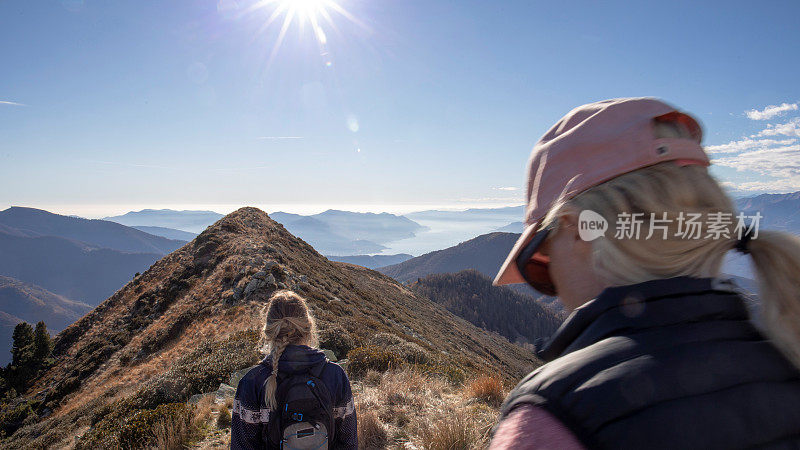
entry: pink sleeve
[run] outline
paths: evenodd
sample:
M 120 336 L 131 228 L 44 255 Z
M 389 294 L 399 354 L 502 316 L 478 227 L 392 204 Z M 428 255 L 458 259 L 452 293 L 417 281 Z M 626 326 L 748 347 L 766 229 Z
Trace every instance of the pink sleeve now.
M 554 416 L 544 409 L 531 405 L 524 405 L 514 409 L 499 425 L 490 446 L 490 450 L 513 449 L 534 450 L 553 449 L 568 450 L 585 448 L 569 429 Z

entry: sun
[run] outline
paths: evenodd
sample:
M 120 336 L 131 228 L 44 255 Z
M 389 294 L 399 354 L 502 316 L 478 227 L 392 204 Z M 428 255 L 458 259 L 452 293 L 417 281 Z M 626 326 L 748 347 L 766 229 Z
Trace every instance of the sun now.
M 281 45 L 289 28 L 295 23 L 302 29 L 309 25 L 323 55 L 328 53 L 327 46 L 328 41 L 325 29 L 331 29 L 338 32 L 334 18 L 336 16 L 340 16 L 362 27 L 365 26 L 335 0 L 260 0 L 251 7 L 249 11 L 272 11 L 258 31 L 263 32 L 269 29 L 275 23 L 280 22 L 279 18 L 283 18 L 278 36 L 273 46 L 268 65 L 270 64 Z

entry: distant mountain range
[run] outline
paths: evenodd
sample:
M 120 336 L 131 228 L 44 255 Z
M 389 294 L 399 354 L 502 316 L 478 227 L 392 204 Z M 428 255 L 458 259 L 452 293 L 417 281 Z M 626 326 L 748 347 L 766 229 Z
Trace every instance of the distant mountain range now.
M 104 248 L 96 248 L 81 242 L 54 236 L 42 236 L 30 237 L 0 229 L 0 274 L 38 285 L 48 290 L 72 299 L 95 305 L 112 294 L 132 278 L 136 272 L 144 271 L 164 255 L 159 253 L 130 253 Z
M 431 274 L 440 273 L 453 273 L 469 269 L 475 269 L 486 276 L 494 277 L 508 253 L 518 238 L 520 234 L 495 232 L 482 235 L 470 240 L 449 248 L 429 253 L 413 258 L 401 263 L 379 268 L 379 271 L 401 282 L 413 281 Z
M 414 257 L 409 254 L 397 254 L 395 255 L 365 255 L 343 256 L 325 256 L 332 261 L 342 262 L 359 265 L 368 268 L 373 269 L 389 265 L 401 263 Z
M 378 214 L 370 213 L 359 213 L 333 210 L 329 210 L 322 213 L 306 216 L 282 212 L 271 213 L 270 217 L 283 225 L 293 234 L 305 240 L 321 253 L 329 255 L 352 255 L 377 253 L 386 248 L 382 243 L 413 237 L 415 233 L 425 228 L 406 217 L 385 213 Z
M 432 274 L 453 273 L 473 269 L 486 276 L 493 279 L 516 241 L 521 234 L 494 232 L 482 235 L 452 247 L 425 254 L 397 264 L 375 269 L 401 282 L 412 282 Z M 522 283 L 507 286 L 508 288 L 522 295 L 535 299 L 541 304 L 548 306 L 557 314 L 563 315 L 564 311 L 563 306 L 553 297 L 544 296 L 532 289 L 529 285 Z
M 743 198 L 736 200 L 736 208 L 748 215 L 753 215 L 757 210 L 762 216 L 759 229 L 772 229 L 790 232 L 796 234 L 800 234 L 800 192 L 784 194 L 764 194 L 752 197 Z
M 364 239 L 382 244 L 388 242 L 413 237 L 416 233 L 426 228 L 406 217 L 387 213 L 360 213 L 336 210 L 328 210 L 319 214 L 308 216 L 327 224 L 333 232 L 351 239 Z
M 453 221 L 465 221 L 476 220 L 480 221 L 493 220 L 507 221 L 514 220 L 518 220 L 524 215 L 524 206 L 512 206 L 514 207 L 490 208 L 476 208 L 459 211 L 427 210 L 405 214 L 406 217 L 412 220 L 435 220 L 440 221 L 444 220 Z
M 25 233 L 29 236 L 54 236 L 83 243 L 98 248 L 104 248 L 133 253 L 155 253 L 164 255 L 171 252 L 184 245 L 186 241 L 174 240 L 154 235 L 109 221 L 78 218 L 55 214 L 39 209 L 20 207 L 12 207 L 0 212 L 0 225 L 15 229 Z
M 499 232 L 521 233 L 525 226 L 523 222 L 516 221 L 518 222 L 513 222 L 505 226 L 499 228 L 493 231 Z
M 0 274 L 31 284 L 76 302 L 95 305 L 110 295 L 131 279 L 136 272 L 142 272 L 163 256 L 184 245 L 185 241 L 168 239 L 115 223 L 102 220 L 92 220 L 60 215 L 32 208 L 13 207 L 0 212 Z M 3 309 L 7 313 L 16 316 L 13 312 Z
M 322 253 L 333 255 L 347 255 L 379 252 L 386 248 L 378 243 L 362 239 L 353 239 L 335 233 L 330 225 L 314 217 L 279 212 L 275 212 L 269 216 L 284 226 L 288 231 L 306 241 Z
M 193 240 L 197 235 L 197 233 L 163 227 L 153 226 L 133 226 L 132 228 L 154 235 L 163 237 L 174 240 L 178 240 L 186 242 Z
M 199 233 L 209 226 L 223 217 L 223 215 L 212 211 L 201 211 L 189 210 L 179 211 L 167 209 L 156 210 L 152 209 L 146 209 L 139 211 L 132 211 L 120 216 L 110 216 L 103 219 L 132 227 L 143 226 L 152 226 L 175 229 L 195 233 Z
M 274 212 L 269 216 L 283 225 L 293 234 L 307 241 L 322 253 L 330 255 L 357 255 L 378 253 L 385 249 L 384 243 L 412 237 L 418 232 L 426 228 L 405 217 L 387 213 L 360 213 L 336 210 L 328 210 L 321 213 L 308 216 L 282 212 Z M 212 211 L 146 210 L 130 212 L 120 216 L 106 217 L 107 220 L 130 226 L 148 233 L 173 239 L 190 240 L 207 227 L 223 216 Z
M 92 306 L 85 303 L 74 301 L 30 283 L 26 283 L 10 277 L 0 276 L 0 364 L 5 365 L 10 361 L 11 339 L 14 327 L 19 323 L 24 321 L 34 325 L 39 321 L 44 320 L 51 334 L 59 332 L 91 310 Z

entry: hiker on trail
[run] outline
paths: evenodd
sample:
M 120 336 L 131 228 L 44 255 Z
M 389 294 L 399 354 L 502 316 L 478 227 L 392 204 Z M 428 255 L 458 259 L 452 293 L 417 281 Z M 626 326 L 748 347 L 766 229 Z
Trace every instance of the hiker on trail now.
M 495 279 L 497 285 L 526 282 L 545 295 L 557 296 L 571 314 L 539 354 L 547 363 L 524 378 L 506 399 L 491 443 L 491 449 L 647 448 L 800 448 L 800 238 L 786 233 L 758 230 L 760 214 L 742 215 L 707 170 L 709 159 L 701 146 L 702 129 L 694 118 L 654 98 L 627 98 L 592 103 L 573 110 L 544 135 L 534 148 L 528 166 L 526 227 Z M 744 297 L 732 282 L 719 277 L 724 256 L 732 249 L 750 256 L 755 268 L 760 301 L 758 325 L 752 323 Z
M 291 291 L 280 291 L 272 297 L 266 309 L 266 317 L 263 334 L 270 353 L 260 364 L 250 370 L 239 382 L 234 401 L 231 430 L 231 449 L 315 448 L 357 449 L 357 420 L 348 377 L 341 367 L 327 360 L 323 352 L 313 347 L 317 344 L 315 322 L 303 298 Z

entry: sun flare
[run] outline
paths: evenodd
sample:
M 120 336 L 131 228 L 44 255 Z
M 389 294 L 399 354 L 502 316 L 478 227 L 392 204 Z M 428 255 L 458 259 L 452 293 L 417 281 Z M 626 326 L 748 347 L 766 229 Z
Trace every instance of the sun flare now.
M 321 55 L 328 55 L 327 45 L 329 41 L 325 29 L 339 31 L 333 17 L 340 16 L 362 27 L 365 26 L 334 0 L 261 0 L 252 6 L 251 11 L 270 11 L 269 15 L 260 28 L 260 32 L 264 32 L 269 29 L 282 18 L 279 33 L 273 45 L 268 66 L 278 51 L 290 27 L 295 22 L 302 32 L 306 26 L 310 26 L 314 37 L 319 46 Z M 330 61 L 326 59 L 326 65 L 330 66 Z

